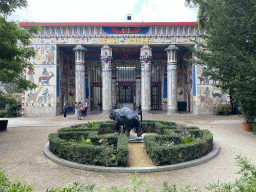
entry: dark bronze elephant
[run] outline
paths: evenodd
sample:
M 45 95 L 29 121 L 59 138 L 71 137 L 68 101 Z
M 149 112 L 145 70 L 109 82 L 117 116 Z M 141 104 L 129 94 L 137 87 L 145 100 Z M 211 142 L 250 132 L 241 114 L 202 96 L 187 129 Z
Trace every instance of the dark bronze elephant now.
M 135 127 L 136 128 L 137 136 L 140 137 L 141 137 L 143 133 L 142 132 L 138 116 L 131 110 L 128 108 L 124 108 L 120 109 L 116 109 L 114 112 L 109 115 L 110 119 L 113 119 L 115 122 L 115 129 L 116 127 L 115 135 L 120 134 L 120 125 L 123 125 L 123 129 L 122 134 L 126 134 L 128 138 L 130 135 L 130 133 L 131 129 Z

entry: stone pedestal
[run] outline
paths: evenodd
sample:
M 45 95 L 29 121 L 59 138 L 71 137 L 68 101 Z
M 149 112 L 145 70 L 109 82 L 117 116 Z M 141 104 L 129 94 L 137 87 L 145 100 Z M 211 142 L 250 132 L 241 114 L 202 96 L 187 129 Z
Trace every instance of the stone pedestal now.
M 130 143 L 143 143 L 143 139 L 145 135 L 146 137 L 146 134 L 142 134 L 142 136 L 140 137 L 137 136 L 137 134 L 130 134 L 130 137 L 127 138 L 127 141 Z

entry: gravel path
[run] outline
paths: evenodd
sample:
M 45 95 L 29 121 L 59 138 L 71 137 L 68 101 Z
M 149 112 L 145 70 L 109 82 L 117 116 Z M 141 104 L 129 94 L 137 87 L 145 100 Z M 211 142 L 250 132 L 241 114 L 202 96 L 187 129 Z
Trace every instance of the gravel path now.
M 49 117 L 31 117 L 13 118 L 9 119 L 9 124 L 8 131 L 0 132 L 0 166 L 11 179 L 16 179 L 21 176 L 23 176 L 22 182 L 34 186 L 34 191 L 42 191 L 48 188 L 64 187 L 68 183 L 79 181 L 88 184 L 96 184 L 95 191 L 100 191 L 105 187 L 115 186 L 122 187 L 128 186 L 131 182 L 127 176 L 131 174 L 121 173 L 104 173 L 81 170 L 65 167 L 57 164 L 46 158 L 43 154 L 43 149 L 45 144 L 48 140 L 48 134 L 57 131 L 59 128 L 75 124 L 86 123 L 89 121 L 100 121 L 109 120 L 109 116 L 90 114 L 81 121 L 77 121 L 76 117 L 69 115 L 67 120 L 63 120 L 63 116 Z M 196 187 L 202 191 L 207 191 L 203 188 L 210 183 L 215 183 L 219 180 L 222 182 L 231 182 L 240 176 L 235 174 L 238 170 L 234 158 L 240 154 L 244 157 L 251 158 L 254 164 L 256 164 L 256 135 L 242 131 L 241 120 L 238 116 L 213 116 L 209 115 L 203 116 L 198 116 L 191 114 L 174 115 L 158 114 L 153 115 L 144 115 L 142 119 L 162 120 L 166 120 L 188 125 L 194 125 L 204 129 L 209 129 L 214 135 L 214 140 L 221 148 L 220 153 L 217 157 L 210 161 L 200 165 L 180 170 L 169 171 L 157 173 L 148 173 L 140 174 L 142 179 L 146 181 L 147 185 L 142 185 L 141 189 L 145 189 L 153 187 L 153 191 L 158 192 L 162 190 L 164 181 L 168 181 L 169 185 L 176 184 L 178 188 L 185 187 L 188 183 L 192 186 Z

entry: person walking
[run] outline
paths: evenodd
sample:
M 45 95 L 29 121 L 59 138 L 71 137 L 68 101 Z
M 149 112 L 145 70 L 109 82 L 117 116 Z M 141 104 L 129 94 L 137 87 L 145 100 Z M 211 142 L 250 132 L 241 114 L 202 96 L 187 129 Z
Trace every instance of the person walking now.
M 67 117 L 67 101 L 66 101 L 63 106 L 64 114 L 64 119 L 67 119 L 66 115 Z
M 79 101 L 78 106 L 77 112 L 78 120 L 82 120 L 82 117 L 81 119 L 82 115 L 82 111 L 83 107 L 81 101 L 80 103 Z

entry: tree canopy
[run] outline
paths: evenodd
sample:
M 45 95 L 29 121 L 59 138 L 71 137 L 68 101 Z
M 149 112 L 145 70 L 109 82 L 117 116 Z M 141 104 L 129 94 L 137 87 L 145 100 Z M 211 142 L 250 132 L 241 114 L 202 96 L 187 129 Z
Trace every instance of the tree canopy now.
M 0 11 L 2 14 L 6 14 L 9 15 L 17 9 L 20 8 L 27 7 L 27 1 L 25 0 L 1 0 L 0 5 Z
M 31 44 L 30 37 L 31 39 L 31 33 L 36 33 L 41 29 L 40 27 L 20 28 L 18 24 L 14 21 L 8 22 L 4 17 L 4 15 L 8 14 L 10 15 L 15 9 L 25 7 L 27 6 L 27 0 L 1 0 L 0 5 L 0 81 L 7 83 L 15 83 L 18 89 L 26 90 L 29 88 L 34 88 L 37 86 L 29 81 L 23 78 L 23 72 L 25 68 L 33 69 L 33 66 L 28 60 L 36 55 L 36 51 L 32 49 L 29 45 Z M 6 96 L 0 91 L 0 99 L 5 103 L 13 103 L 14 100 L 6 98 Z
M 199 7 L 198 20 L 199 28 L 205 30 L 206 34 L 200 36 L 207 42 L 204 44 L 198 44 L 202 47 L 199 51 L 192 48 L 192 50 L 196 57 L 201 59 L 200 60 L 199 64 L 207 64 L 207 69 L 204 73 L 204 75 L 210 75 L 215 79 L 219 79 L 221 82 L 220 86 L 223 90 L 231 92 L 231 93 L 235 100 L 240 106 L 246 122 L 253 122 L 256 111 L 256 48 L 256 0 L 186 0 L 187 5 Z

